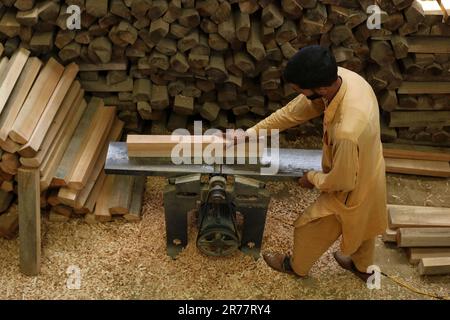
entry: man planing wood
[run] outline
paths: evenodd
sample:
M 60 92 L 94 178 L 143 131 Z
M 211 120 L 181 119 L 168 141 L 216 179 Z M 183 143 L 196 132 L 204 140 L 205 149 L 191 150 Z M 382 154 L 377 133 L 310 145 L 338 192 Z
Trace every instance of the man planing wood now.
M 321 193 L 317 201 L 306 209 L 295 222 L 293 254 L 267 253 L 263 255 L 268 265 L 276 270 L 303 277 L 307 275 L 311 267 L 332 244 L 342 235 L 341 251 L 334 254 L 339 265 L 366 281 L 370 275 L 367 270 L 374 262 L 375 237 L 385 231 L 387 226 L 385 167 L 380 136 L 379 111 L 376 97 L 370 85 L 356 73 L 337 66 L 334 56 L 326 49 L 319 46 L 309 46 L 298 51 L 289 61 L 284 71 L 284 78 L 300 94 L 284 107 L 280 109 L 248 130 L 273 129 L 284 130 L 323 115 L 323 149 L 322 172 L 309 171 L 298 181 L 302 187 L 319 189 Z

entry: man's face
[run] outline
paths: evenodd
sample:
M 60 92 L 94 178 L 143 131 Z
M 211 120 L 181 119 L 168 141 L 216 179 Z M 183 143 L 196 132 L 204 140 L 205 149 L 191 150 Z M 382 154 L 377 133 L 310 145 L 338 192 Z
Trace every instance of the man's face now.
M 298 86 L 299 85 L 292 84 L 292 87 L 297 93 L 305 95 L 308 99 L 312 101 L 324 97 L 324 95 L 316 90 L 314 89 L 303 89 Z

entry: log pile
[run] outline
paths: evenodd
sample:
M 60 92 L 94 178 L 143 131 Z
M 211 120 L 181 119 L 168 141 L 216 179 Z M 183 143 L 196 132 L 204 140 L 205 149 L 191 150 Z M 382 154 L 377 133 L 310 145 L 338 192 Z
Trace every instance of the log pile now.
M 319 44 L 330 47 L 340 65 L 360 73 L 371 83 L 386 114 L 383 135 L 389 141 L 400 139 L 422 144 L 450 144 L 449 126 L 435 123 L 421 127 L 413 123 L 400 127 L 390 124 L 389 112 L 428 110 L 448 110 L 449 93 L 430 91 L 426 88 L 411 95 L 401 82 L 427 82 L 428 88 L 433 88 L 436 80 L 448 88 L 449 80 L 448 37 L 450 33 L 450 24 L 442 22 L 442 15 L 426 15 L 418 2 L 413 0 L 133 0 L 90 0 L 40 1 L 0 0 L 0 42 L 5 44 L 0 49 L 8 57 L 19 46 L 27 48 L 35 54 L 46 55 L 52 52 L 65 64 L 77 61 L 80 67 L 79 79 L 84 90 L 104 99 L 106 105 L 115 105 L 127 131 L 142 133 L 144 120 L 151 123 L 152 133 L 163 134 L 175 128 L 189 126 L 193 119 L 204 119 L 206 124 L 221 129 L 232 127 L 248 127 L 282 106 L 296 94 L 282 81 L 281 72 L 287 61 L 299 48 L 312 44 Z M 69 30 L 67 26 L 67 7 L 74 4 L 81 8 L 81 29 Z M 366 8 L 376 2 L 381 10 L 381 29 L 367 29 L 367 22 L 371 18 Z M 442 114 L 437 113 L 436 119 L 442 118 Z
M 92 213 L 104 180 L 103 168 L 109 141 L 120 140 L 124 124 L 116 115 L 116 107 L 105 107 L 102 99 L 93 97 L 87 105 L 80 82 L 76 78 L 79 68 L 74 62 L 64 66 L 52 58 L 45 62 L 36 57 L 32 57 L 30 51 L 21 47 L 8 58 L 1 59 L 5 62 L 0 75 L 0 236 L 11 237 L 17 232 L 17 211 L 15 203 L 17 191 L 16 177 L 19 167 L 39 169 L 40 175 L 41 205 L 43 209 L 50 209 L 50 220 L 63 220 L 60 216 L 69 217 L 76 208 L 79 214 Z M 62 199 L 67 200 L 67 194 L 73 197 L 73 202 L 62 204 Z
M 405 249 L 410 263 L 414 265 L 418 265 L 418 271 L 420 275 L 427 275 L 450 274 L 450 208 L 429 207 L 425 207 L 398 205 L 388 205 L 389 215 L 389 225 L 388 229 L 383 236 L 383 241 L 390 243 L 396 243 L 397 246 Z

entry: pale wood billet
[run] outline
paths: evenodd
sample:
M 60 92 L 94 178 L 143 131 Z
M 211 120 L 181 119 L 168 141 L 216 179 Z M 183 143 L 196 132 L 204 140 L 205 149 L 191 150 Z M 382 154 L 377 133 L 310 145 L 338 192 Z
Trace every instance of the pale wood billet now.
M 104 182 L 99 194 L 95 203 L 95 211 L 94 209 L 95 220 L 102 222 L 107 222 L 112 220 L 112 216 L 109 210 L 109 204 L 111 199 L 110 196 L 114 187 L 115 179 L 115 175 L 107 175 Z
M 419 175 L 438 177 L 443 177 L 450 178 L 450 165 L 448 161 L 437 161 L 419 160 L 403 159 L 389 158 L 385 158 L 386 168 L 386 172 Z
M 419 263 L 418 269 L 420 275 L 437 275 L 450 274 L 450 257 L 435 257 L 431 258 L 422 258 Z
M 22 273 L 31 276 L 35 276 L 40 272 L 41 260 L 41 223 L 40 200 L 40 193 L 39 182 L 40 178 L 38 169 L 19 169 L 18 176 L 18 190 L 19 198 L 18 202 L 19 222 L 20 254 L 20 269 Z
M 21 48 L 15 52 L 9 61 L 8 67 L 4 74 L 0 74 L 0 114 L 1 114 L 18 80 L 30 54 L 28 50 Z
M 437 228 L 399 228 L 397 235 L 397 245 L 400 247 L 450 247 L 450 228 L 435 227 Z
M 68 145 L 71 137 L 77 126 L 86 108 L 87 104 L 83 98 L 78 108 L 76 108 L 74 114 L 70 117 L 70 121 L 66 127 L 61 131 L 55 139 L 52 146 L 42 164 L 40 169 L 41 171 L 41 181 L 40 185 L 42 190 L 46 190 L 50 185 L 54 175 Z
M 413 206 L 405 205 L 388 205 L 389 228 L 393 229 L 409 227 L 450 227 L 450 208 L 432 207 Z
M 79 150 L 83 141 L 88 133 L 88 129 L 90 126 L 98 109 L 99 108 L 104 106 L 102 99 L 96 97 L 92 97 L 73 135 L 72 136 L 68 146 L 59 164 L 52 181 L 52 186 L 59 187 L 63 187 L 67 185 L 69 177 L 68 176 L 74 164 Z
M 126 175 L 115 175 L 114 187 L 110 195 L 109 212 L 113 215 L 122 215 L 128 214 L 132 198 L 132 193 L 135 177 Z
M 119 139 L 122 133 L 124 125 L 123 121 L 116 118 L 106 141 L 95 164 L 91 174 L 85 186 L 82 190 L 76 190 L 65 187 L 61 188 L 58 194 L 58 197 L 61 202 L 67 205 L 69 205 L 75 208 L 80 209 L 85 205 L 90 194 L 97 180 L 103 169 L 105 161 L 108 148 L 109 142 L 116 141 Z
M 38 152 L 55 117 L 69 91 L 70 90 L 78 72 L 78 66 L 73 63 L 66 67 L 64 72 L 58 84 L 55 89 L 42 114 L 31 137 L 27 143 L 19 152 L 23 157 L 34 157 Z M 76 84 L 75 87 L 79 87 Z
M 84 95 L 84 91 L 80 89 L 80 85 L 78 81 L 75 81 L 69 91 L 57 113 L 50 127 L 38 153 L 32 158 L 26 158 L 22 157 L 20 160 L 22 164 L 27 167 L 35 168 L 40 166 L 44 160 L 53 144 L 55 138 L 58 134 L 62 126 L 65 124 L 71 123 L 70 122 L 71 117 L 81 104 Z
M 116 111 L 116 107 L 103 107 L 98 110 L 88 130 L 89 134 L 86 135 L 86 140 L 81 144 L 82 148 L 78 154 L 77 159 L 68 176 L 70 177 L 67 184 L 70 189 L 80 190 L 85 186 L 101 150 L 101 147 L 105 142 L 112 126 Z
M 446 248 L 447 247 L 439 247 L 435 248 L 431 247 L 427 247 L 423 248 L 407 248 L 407 255 L 410 263 L 413 264 L 418 264 L 422 258 L 433 258 L 446 257 L 450 257 L 450 247 Z
M 390 143 L 383 143 L 383 153 L 385 157 L 390 158 L 396 158 L 411 159 L 422 160 L 445 161 L 450 161 L 450 148 L 444 148 L 423 146 L 419 146 Z
M 147 179 L 146 177 L 136 176 L 135 179 L 132 192 L 132 196 L 128 215 L 127 213 L 124 217 L 127 221 L 134 222 L 140 221 L 142 216 L 142 205 L 145 192 L 145 187 Z
M 20 144 L 26 144 L 29 140 L 40 118 L 64 71 L 64 67 L 55 60 L 51 58 L 44 67 L 35 82 L 16 119 L 9 135 L 11 139 Z

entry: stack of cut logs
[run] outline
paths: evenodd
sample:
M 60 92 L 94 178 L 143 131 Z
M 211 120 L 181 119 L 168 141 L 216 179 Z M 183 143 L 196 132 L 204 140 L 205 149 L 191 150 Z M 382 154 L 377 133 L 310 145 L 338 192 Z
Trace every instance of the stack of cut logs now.
M 76 64 L 71 63 L 65 67 L 51 57 L 46 63 L 35 57 L 30 57 L 30 51 L 20 47 L 10 58 L 3 58 L 0 73 L 0 150 L 1 155 L 0 168 L 0 213 L 8 212 L 4 215 L 0 215 L 0 236 L 11 237 L 17 228 L 17 212 L 15 204 L 11 206 L 17 192 L 15 178 L 20 167 L 39 169 L 41 177 L 40 186 L 42 208 L 50 208 L 50 220 L 67 220 L 73 212 L 81 214 L 89 214 L 101 221 L 111 218 L 111 214 L 130 214 L 131 200 L 122 201 L 121 197 L 130 197 L 135 179 L 105 176 L 103 170 L 108 143 L 120 139 L 124 123 L 116 117 L 116 107 L 105 107 L 102 99 L 93 97 L 87 105 L 84 96 L 84 91 L 76 78 L 79 68 Z M 109 200 L 95 208 L 97 199 Z M 116 188 L 120 188 L 120 197 L 106 192 L 118 192 Z M 143 187 L 143 182 L 139 182 L 139 187 Z M 109 181 L 114 181 L 112 188 Z M 110 197 L 116 201 L 109 201 Z
M 105 104 L 118 106 L 120 119 L 124 120 L 127 131 L 143 132 L 143 120 L 151 121 L 152 133 L 160 134 L 181 127 L 188 127 L 193 119 L 206 119 L 206 125 L 222 129 L 232 127 L 248 127 L 285 104 L 295 93 L 282 81 L 281 72 L 289 58 L 300 48 L 310 44 L 319 44 L 330 47 L 340 65 L 362 74 L 374 87 L 382 107 L 387 113 L 383 130 L 384 141 L 402 140 L 428 144 L 450 144 L 449 132 L 448 113 L 449 81 L 448 38 L 450 34 L 450 24 L 442 22 L 442 14 L 425 15 L 419 2 L 412 0 L 128 0 L 68 0 L 64 1 L 0 0 L 0 40 L 5 44 L 3 49 L 8 56 L 20 45 L 37 54 L 55 53 L 65 63 L 80 61 L 80 76 L 83 89 L 105 99 Z M 66 11 L 69 5 L 78 5 L 81 9 L 81 29 L 69 30 L 66 21 L 72 15 Z M 375 21 L 366 8 L 377 3 L 381 9 L 381 28 L 368 29 L 367 22 Z M 410 81 L 426 82 L 418 85 Z M 425 116 L 427 123 L 420 122 Z
M 405 248 L 410 263 L 418 266 L 418 271 L 422 275 L 450 274 L 450 208 L 426 207 L 398 205 L 389 205 L 389 228 L 383 236 L 383 241 L 388 242 L 396 243 L 398 247 Z

